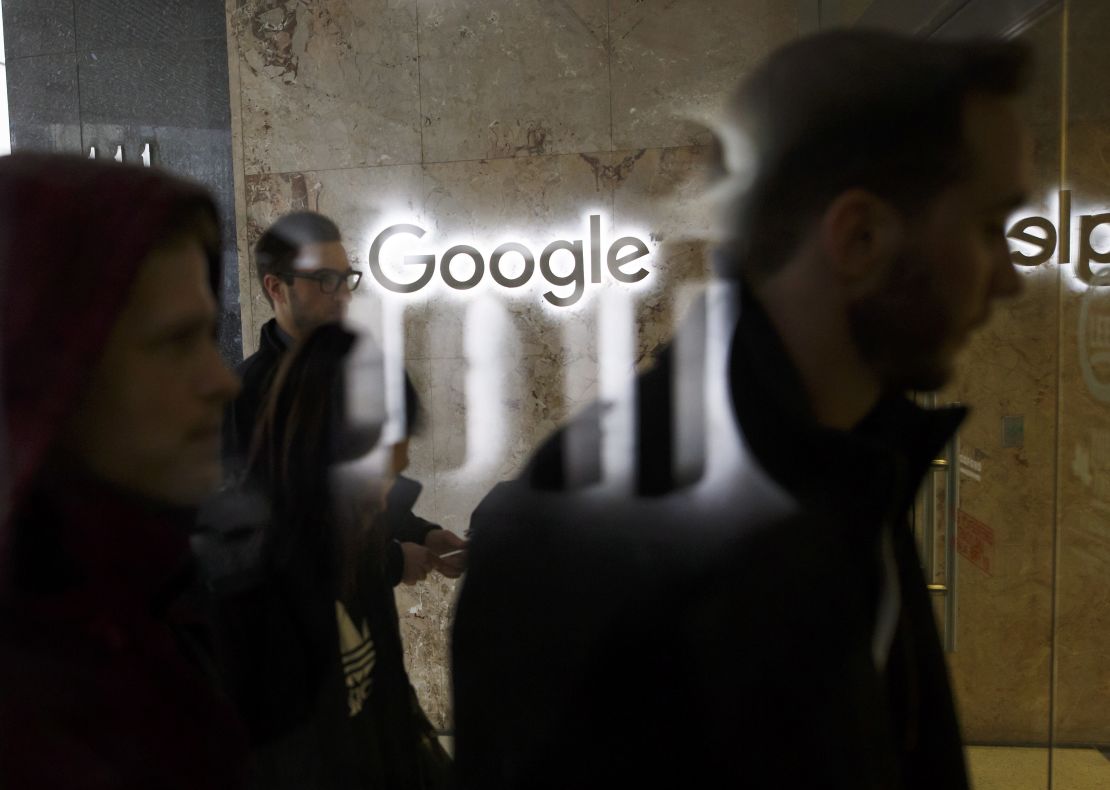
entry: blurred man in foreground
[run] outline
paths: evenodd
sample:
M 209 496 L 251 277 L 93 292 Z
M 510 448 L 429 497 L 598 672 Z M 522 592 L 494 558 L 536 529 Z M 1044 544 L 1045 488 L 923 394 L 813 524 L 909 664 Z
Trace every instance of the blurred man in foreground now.
M 923 474 L 963 418 L 962 409 L 920 410 L 904 393 L 938 388 L 952 376 L 955 355 L 997 300 L 1020 291 L 1003 232 L 1007 215 L 1024 201 L 1027 184 L 1026 148 L 1012 100 L 1021 85 L 1028 53 L 1016 43 L 930 43 L 881 33 L 839 31 L 800 40 L 777 51 L 745 80 L 731 103 L 722 149 L 728 178 L 727 237 L 715 260 L 719 278 L 704 325 L 692 319 L 673 347 L 705 349 L 702 448 L 692 447 L 683 391 L 691 357 L 669 350 L 637 384 L 639 419 L 632 493 L 607 488 L 562 432 L 541 448 L 519 480 L 494 492 L 473 515 L 470 571 L 459 600 L 453 647 L 458 769 L 465 788 L 738 787 L 967 788 L 962 746 L 928 594 L 905 516 Z M 701 475 L 690 475 L 691 449 L 704 451 Z M 603 484 L 572 491 L 571 481 Z

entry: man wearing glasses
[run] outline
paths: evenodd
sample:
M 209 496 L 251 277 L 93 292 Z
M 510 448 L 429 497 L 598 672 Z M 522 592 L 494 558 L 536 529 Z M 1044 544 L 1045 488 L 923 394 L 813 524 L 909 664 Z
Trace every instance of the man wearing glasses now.
M 257 351 L 235 368 L 243 383 L 241 395 L 226 411 L 224 429 L 224 457 L 230 473 L 235 474 L 242 470 L 249 454 L 255 426 L 284 354 L 301 339 L 323 324 L 344 321 L 352 292 L 357 287 L 361 274 L 350 267 L 338 227 L 328 217 L 304 210 L 283 216 L 264 232 L 255 247 L 256 268 L 259 285 L 275 316 L 262 326 Z
M 242 381 L 241 395 L 226 409 L 223 432 L 223 446 L 226 472 L 237 478 L 249 455 L 254 429 L 285 352 L 322 324 L 344 321 L 353 290 L 358 287 L 362 274 L 351 267 L 338 227 L 328 217 L 305 210 L 284 215 L 265 231 L 255 247 L 257 275 L 263 294 L 274 310 L 274 317 L 262 326 L 257 351 L 235 369 Z M 419 483 L 399 476 L 388 501 L 387 517 L 394 540 L 388 556 L 387 573 L 393 583 L 417 583 L 434 569 L 453 579 L 463 572 L 463 556 L 457 552 L 466 545 L 459 537 L 410 513 L 419 493 Z M 454 553 L 451 558 L 440 559 L 439 554 Z

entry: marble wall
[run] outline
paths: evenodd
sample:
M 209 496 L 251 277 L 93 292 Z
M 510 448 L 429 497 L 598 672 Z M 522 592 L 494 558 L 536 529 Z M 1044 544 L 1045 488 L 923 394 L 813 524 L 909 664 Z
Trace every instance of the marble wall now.
M 1055 730 L 1057 742 L 1110 744 L 1110 720 L 1105 713 L 1110 702 L 1110 353 L 1110 279 L 1102 278 L 1103 286 L 1087 286 L 1067 277 L 1061 291 L 1059 466 L 1057 562 Z M 1105 43 L 1110 27 L 1110 7 L 1099 0 L 1070 0 L 1066 58 L 1067 127 L 1063 163 L 1063 184 L 1071 190 L 1073 203 L 1072 254 L 1075 262 L 1079 251 L 1079 215 L 1110 212 L 1110 93 L 1105 78 L 1110 62 Z M 1106 233 L 1094 233 L 1093 249 L 1108 250 Z
M 432 248 L 466 241 L 487 252 L 501 241 L 525 239 L 531 246 L 558 238 L 583 238 L 585 215 L 599 212 L 605 238 L 633 232 L 648 241 L 650 275 L 626 305 L 619 289 L 598 289 L 573 307 L 553 308 L 534 290 L 508 299 L 491 292 L 464 299 L 442 289 L 429 298 L 402 301 L 405 361 L 428 410 L 427 426 L 412 448 L 412 475 L 426 485 L 416 511 L 458 533 L 466 530 L 469 514 L 492 485 L 515 474 L 536 444 L 572 411 L 598 395 L 599 321 L 627 312 L 639 322 L 617 321 L 628 334 L 627 366 L 645 363 L 670 334 L 693 287 L 705 280 L 708 213 L 700 198 L 708 154 L 705 124 L 740 77 L 769 50 L 798 33 L 797 4 L 760 0 L 485 0 L 476 3 L 457 0 L 227 0 L 239 250 L 244 342 L 248 354 L 270 312 L 255 280 L 249 249 L 268 223 L 291 208 L 312 208 L 334 217 L 343 229 L 351 259 L 365 269 L 370 242 L 383 225 L 402 220 L 423 226 Z M 449 726 L 446 638 L 454 585 L 436 577 L 397 594 L 410 671 L 423 703 L 436 724 Z M 368 287 L 352 308 L 372 326 L 386 313 L 377 288 Z M 467 397 L 468 371 L 489 370 L 496 389 L 477 401 Z
M 977 475 L 962 474 L 959 507 L 968 522 L 964 551 L 958 558 L 956 649 L 948 658 L 966 739 L 973 743 L 1004 744 L 1049 743 L 1051 728 L 1054 558 L 1057 451 L 1058 347 L 1060 270 L 1051 263 L 1020 270 L 1025 288 L 1020 297 L 997 305 L 990 323 L 976 336 L 962 359 L 957 383 L 940 397 L 971 405 L 972 412 L 959 434 L 960 453 L 978 464 Z M 1024 115 L 1033 140 L 1033 200 L 1018 214 L 1054 217 L 1059 180 L 1060 122 L 1060 32 L 1063 14 L 1054 13 L 1024 35 L 1037 52 L 1036 73 L 1024 105 Z M 1022 438 L 1004 435 L 1005 419 L 1022 421 Z M 1047 779 L 1047 756 L 1043 768 Z
M 1034 200 L 1022 214 L 1049 217 L 1071 249 L 1068 258 L 1058 252 L 1047 265 L 1023 270 L 1026 292 L 1002 308 L 967 353 L 960 383 L 944 395 L 975 407 L 961 434 L 961 452 L 980 464 L 979 479 L 963 476 L 959 508 L 976 521 L 981 555 L 960 557 L 958 646 L 949 659 L 965 732 L 970 741 L 980 743 L 1110 744 L 1110 723 L 1104 714 L 1110 698 L 1110 393 L 1110 289 L 1081 283 L 1076 276 L 1081 215 L 1110 211 L 1110 97 L 1102 77 L 1110 63 L 1101 43 L 1110 27 L 1110 7 L 1098 0 L 1069 0 L 1023 35 L 1034 45 L 1039 63 L 1025 111 L 1034 138 Z M 1071 193 L 1071 227 L 1060 227 L 1058 197 L 1062 188 Z M 1006 434 L 1006 418 L 1023 420 L 1023 435 Z M 1094 250 L 1106 250 L 1108 235 L 1095 234 Z M 1047 781 L 1049 766 L 1045 752 L 1043 768 Z

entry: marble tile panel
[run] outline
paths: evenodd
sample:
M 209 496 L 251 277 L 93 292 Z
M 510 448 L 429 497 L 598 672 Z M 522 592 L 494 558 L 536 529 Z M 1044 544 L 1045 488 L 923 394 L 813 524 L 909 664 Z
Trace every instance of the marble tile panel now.
M 77 66 L 73 54 L 52 54 L 7 61 L 8 99 L 12 149 L 73 153 L 80 153 L 82 148 Z
M 472 244 L 482 253 L 487 267 L 494 247 L 510 240 L 526 245 L 536 260 L 536 268 L 528 285 L 518 289 L 506 289 L 494 284 L 488 270 L 477 288 L 462 293 L 440 286 L 428 304 L 429 351 L 435 356 L 457 356 L 460 351 L 466 305 L 480 294 L 499 299 L 510 313 L 515 340 L 506 349 L 506 353 L 559 355 L 563 346 L 559 328 L 565 321 L 589 320 L 598 285 L 586 282 L 583 297 L 573 306 L 557 307 L 545 301 L 543 293 L 569 294 L 573 286 L 550 286 L 539 269 L 539 256 L 546 245 L 557 239 L 582 240 L 587 269 L 591 246 L 588 215 L 600 215 L 602 256 L 614 238 L 612 218 L 612 181 L 602 174 L 612 161 L 611 156 L 571 155 L 449 163 L 425 165 L 424 213 L 428 222 L 428 241 L 441 251 L 451 244 Z M 557 272 L 569 270 L 569 255 L 562 253 L 554 261 Z M 474 269 L 464 256 L 455 265 L 461 278 Z M 505 258 L 518 267 L 518 256 Z M 506 267 L 506 272 L 513 275 L 517 270 Z
M 515 477 L 541 441 L 553 432 L 570 411 L 580 404 L 569 403 L 563 384 L 564 371 L 558 361 L 539 356 L 519 357 L 513 365 L 507 360 L 495 360 L 496 365 L 481 397 L 469 387 L 468 377 L 471 367 L 466 359 L 438 360 L 433 363 L 431 407 L 435 447 L 437 512 L 444 525 L 462 532 L 469 524 L 469 515 L 493 483 Z
M 1069 125 L 1068 145 L 1069 163 L 1067 183 L 1071 189 L 1075 216 L 1073 222 L 1078 223 L 1080 213 L 1101 213 L 1110 210 L 1110 125 L 1106 119 L 1077 120 Z M 1073 249 L 1073 263 L 1075 259 L 1074 254 L 1079 250 Z M 1095 247 L 1100 250 L 1106 247 Z
M 147 46 L 156 42 L 172 51 L 186 41 L 198 39 L 225 39 L 225 14 L 221 3 L 210 0 L 73 0 L 76 25 L 78 49 L 82 51 L 98 51 L 120 47 Z
M 416 4 L 410 0 L 368 0 L 358 3 L 336 0 L 305 3 L 294 0 L 237 0 L 232 15 L 235 47 L 240 55 L 245 167 L 248 174 L 420 162 Z
M 1069 22 L 1068 103 L 1069 121 L 1101 121 L 1104 125 L 1110 117 L 1110 95 L 1105 88 L 1105 76 L 1110 66 L 1110 54 L 1106 47 L 1106 35 L 1110 27 L 1110 7 L 1098 0 L 1070 0 L 1068 8 Z
M 435 726 L 445 728 L 450 726 L 450 687 L 448 679 L 449 656 L 448 651 L 451 610 L 454 600 L 455 582 L 433 574 L 423 582 L 412 586 L 402 585 L 396 588 L 396 598 L 405 650 L 406 667 L 422 706 Z M 408 361 L 406 367 L 425 408 L 423 427 L 410 442 L 410 467 L 405 474 L 426 485 L 413 511 L 434 523 L 441 523 L 436 503 L 435 476 L 434 428 L 436 424 L 431 391 L 434 362 L 422 359 Z
M 227 130 L 230 124 L 226 43 L 221 39 L 196 40 L 167 50 L 164 45 L 151 45 L 99 52 L 85 52 L 80 55 L 80 90 L 82 121 L 86 123 L 143 124 L 171 127 Z
M 1110 567 L 1110 367 L 1105 360 L 1110 343 L 1102 330 L 1110 323 L 1110 289 L 1096 287 L 1084 293 L 1066 289 L 1063 302 L 1060 391 L 1061 411 L 1060 429 L 1059 542 L 1057 571 L 1056 694 L 1056 726 L 1059 739 L 1071 742 L 1110 743 L 1110 725 L 1105 716 L 1106 691 L 1110 688 Z
M 970 741 L 984 743 L 1045 742 L 1049 736 L 1052 687 L 1054 550 L 1057 526 L 1057 440 L 1058 377 L 1059 271 L 1052 263 L 1035 268 L 1018 268 L 1026 289 L 1018 298 L 996 305 L 992 321 L 977 335 L 959 361 L 956 381 L 942 397 L 970 404 L 972 412 L 960 431 L 961 453 L 982 465 L 981 481 L 961 475 L 960 508 L 993 531 L 993 545 L 984 547 L 990 571 L 962 555 L 959 560 L 959 607 L 956 652 L 948 657 L 965 735 Z M 1054 217 L 1060 180 L 1059 65 L 1051 54 L 1059 49 L 1060 16 L 1051 14 L 1025 35 L 1042 57 L 1022 113 L 1034 132 L 1034 167 L 1031 203 L 1021 214 Z M 1021 447 L 1002 447 L 1002 419 L 1006 417 L 1024 417 L 1024 439 Z
M 1110 375 L 1108 327 L 1110 323 L 1110 288 L 1096 285 L 1087 288 L 1073 279 L 1080 241 L 1077 229 L 1072 244 L 1073 264 L 1062 268 L 1060 383 L 1061 412 L 1059 442 L 1060 455 L 1057 649 L 1056 724 L 1059 739 L 1077 742 L 1110 742 L 1110 725 L 1104 716 L 1106 692 L 1110 687 L 1110 525 Z M 1069 85 L 1068 170 L 1063 179 L 1072 190 L 1073 206 L 1087 214 L 1110 211 L 1110 135 L 1106 130 L 1110 107 L 1099 69 L 1108 63 L 1099 35 L 1109 19 L 1105 4 L 1079 0 L 1070 7 L 1071 72 Z M 1097 250 L 1107 249 L 1104 235 L 1092 245 Z M 1072 225 L 1079 228 L 1078 209 Z
M 298 210 L 318 211 L 332 218 L 340 227 L 352 265 L 366 273 L 369 247 L 382 222 L 401 216 L 407 221 L 420 221 L 421 172 L 419 166 L 392 166 L 316 172 L 311 171 L 281 174 L 255 174 L 246 176 L 246 242 L 251 249 L 269 225 L 283 214 Z M 366 312 L 371 315 L 380 315 L 380 309 L 372 303 L 379 298 L 372 279 L 366 274 L 352 304 L 352 314 Z M 250 293 L 254 321 L 249 334 L 256 337 L 262 324 L 272 316 L 272 310 L 256 283 Z M 254 284 L 257 276 L 251 252 L 249 277 Z M 410 334 L 409 343 L 420 342 L 420 334 Z M 419 357 L 421 353 L 413 352 L 406 356 Z
M 401 585 L 396 588 L 396 599 L 405 651 L 406 666 L 423 708 L 435 726 L 445 729 L 450 723 L 450 690 L 447 678 L 448 656 L 447 651 L 451 604 L 454 598 L 454 582 L 435 573 L 422 582 L 413 586 Z M 431 396 L 432 363 L 426 360 L 410 360 L 406 367 L 425 409 L 422 429 L 410 440 L 410 465 L 405 474 L 425 485 L 414 509 L 416 514 L 438 524 L 434 479 L 435 464 Z
M 798 4 L 758 0 L 611 0 L 612 94 L 614 148 L 683 146 L 706 141 L 705 122 L 717 117 L 725 101 L 738 82 L 772 50 L 798 34 Z
M 19 58 L 46 54 L 73 53 L 75 49 L 74 0 L 8 0 L 3 5 L 3 19 L 5 54 L 8 63 Z
M 961 401 L 973 409 L 959 432 L 960 453 L 982 464 L 980 481 L 961 476 L 959 508 L 985 526 L 992 536 L 978 564 L 963 556 L 959 558 L 957 648 L 948 658 L 964 732 L 971 742 L 1040 742 L 1048 737 L 1051 665 L 1054 519 L 1056 375 L 1056 284 L 1052 277 L 1027 277 L 1027 288 L 1020 298 L 997 306 L 991 323 L 976 336 L 959 362 L 956 382 L 938 397 L 938 402 Z M 1023 447 L 1002 447 L 1002 417 L 1022 415 L 1025 427 Z
M 605 6 L 593 0 L 489 0 L 480 4 L 438 0 L 419 0 L 424 160 L 428 162 L 523 156 L 557 153 L 606 151 L 612 149 L 608 57 L 605 38 Z
M 457 583 L 434 573 L 424 581 L 413 586 L 401 585 L 395 588 L 395 598 L 399 615 L 407 671 L 421 705 L 433 725 L 441 730 L 452 727 L 451 702 L 449 640 Z
M 655 358 L 670 341 L 681 324 L 687 309 L 708 282 L 710 254 L 708 244 L 696 241 L 674 242 L 667 241 L 659 246 L 656 258 L 665 275 L 652 288 L 641 293 L 636 308 L 636 341 L 635 356 L 636 364 L 641 367 Z
M 1034 56 L 1029 84 L 1021 100 L 1025 116 L 1031 122 L 1057 125 L 1057 141 L 1061 106 L 1061 76 L 1062 68 L 1061 45 L 1061 32 L 1063 21 L 1062 9 L 1057 8 L 1046 15 L 1022 35 L 1022 39 L 1033 48 Z
M 625 176 L 614 183 L 614 215 L 621 226 L 638 227 L 654 241 L 652 276 L 638 296 L 637 319 L 637 360 L 641 362 L 652 357 L 672 336 L 685 303 L 677 298 L 678 293 L 701 287 L 708 280 L 714 210 L 709 191 L 709 169 L 711 154 L 707 146 L 678 148 L 646 149 Z
M 582 392 L 579 401 L 562 391 L 564 370 L 550 360 L 534 357 L 520 360 L 518 369 L 507 371 L 505 389 L 500 399 L 500 411 L 505 422 L 505 442 L 495 462 L 485 468 L 465 468 L 462 463 L 468 448 L 467 417 L 472 404 L 465 399 L 465 363 L 460 360 L 454 364 L 444 361 L 438 362 L 433 376 L 436 380 L 437 422 L 435 431 L 437 458 L 436 489 L 437 515 L 441 524 L 463 535 L 470 526 L 470 518 L 475 508 L 498 483 L 512 479 L 519 473 L 535 451 L 567 417 L 587 404 L 597 393 L 588 389 Z
M 616 172 L 603 174 L 611 179 L 614 189 L 614 213 L 618 221 L 647 225 L 657 241 L 704 240 L 710 237 L 713 228 L 714 206 L 710 197 L 710 170 L 712 155 L 709 146 L 690 146 L 675 148 L 649 148 L 627 153 L 617 166 Z

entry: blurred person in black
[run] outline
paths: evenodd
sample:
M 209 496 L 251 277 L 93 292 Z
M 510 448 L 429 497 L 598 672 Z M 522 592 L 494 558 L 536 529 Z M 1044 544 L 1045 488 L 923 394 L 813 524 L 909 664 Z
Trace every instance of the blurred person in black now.
M 566 428 L 541 448 L 518 480 L 494 490 L 472 517 L 470 567 L 458 603 L 453 646 L 457 768 L 464 788 L 703 787 L 967 788 L 961 740 L 931 605 L 906 515 L 923 474 L 964 417 L 961 407 L 925 411 L 906 397 L 907 390 L 935 390 L 951 378 L 956 353 L 998 300 L 1020 292 L 1003 230 L 1008 214 L 1024 201 L 1028 179 L 1027 142 L 1013 106 L 1029 56 L 1020 44 L 999 42 L 935 43 L 875 32 L 839 31 L 802 39 L 779 50 L 747 77 L 732 100 L 722 139 L 722 171 L 728 175 L 727 234 L 715 261 L 717 274 L 736 296 L 738 318 L 693 339 L 707 350 L 706 397 L 721 393 L 705 432 L 707 448 L 724 447 L 725 464 L 706 462 L 702 480 L 686 478 L 676 424 L 684 331 L 637 382 L 638 420 L 632 494 L 578 486 L 595 478 L 574 453 Z
M 254 249 L 259 285 L 276 315 L 261 328 L 258 350 L 236 368 L 243 381 L 242 393 L 226 410 L 224 429 L 224 456 L 230 470 L 240 469 L 247 455 L 260 412 L 282 359 L 296 341 L 325 323 L 344 320 L 353 290 L 358 287 L 362 274 L 350 266 L 338 227 L 329 218 L 314 212 L 302 211 L 284 215 L 263 233 Z M 434 569 L 449 578 L 458 578 L 465 564 L 465 541 L 454 534 L 411 513 L 423 487 L 417 481 L 401 476 L 391 490 L 387 519 L 393 536 L 388 548 L 388 578 L 395 584 L 420 582 Z
M 418 702 L 405 670 L 399 621 L 386 563 L 389 536 L 384 524 L 386 497 L 403 460 L 403 447 L 378 447 L 381 425 L 354 424 L 346 418 L 345 367 L 357 338 L 337 324 L 325 323 L 304 336 L 283 359 L 264 405 L 246 471 L 244 490 L 260 493 L 270 504 L 270 518 L 258 529 L 257 573 L 238 576 L 237 589 L 218 583 L 231 689 L 250 728 L 254 749 L 254 785 L 260 788 L 412 788 L 445 788 L 451 764 Z M 410 430 L 419 409 L 413 389 L 408 388 L 406 410 Z
M 150 169 L 59 156 L 18 154 L 0 160 L 0 263 L 4 285 L 0 319 L 2 400 L 10 498 L 0 534 L 0 785 L 6 788 L 220 788 L 240 786 L 246 757 L 246 731 L 216 683 L 208 624 L 188 542 L 196 507 L 220 482 L 220 425 L 223 406 L 237 393 L 238 381 L 221 360 L 215 338 L 221 260 L 216 208 L 205 190 Z

